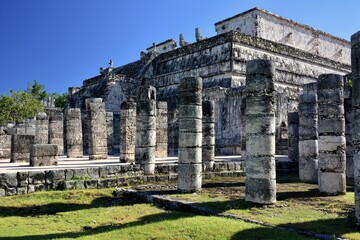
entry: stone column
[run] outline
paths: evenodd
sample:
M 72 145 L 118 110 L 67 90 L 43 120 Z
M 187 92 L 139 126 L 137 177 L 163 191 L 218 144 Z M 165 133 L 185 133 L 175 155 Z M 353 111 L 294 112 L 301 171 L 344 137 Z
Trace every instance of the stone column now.
M 306 182 L 317 183 L 318 181 L 318 119 L 317 94 L 311 93 L 304 93 L 299 96 L 299 141 L 298 145 L 299 153 L 299 177 L 301 181 Z
M 63 118 L 63 113 L 61 112 L 51 112 L 49 115 L 49 143 L 52 144 L 56 144 L 58 147 L 58 156 L 60 156 L 64 155 L 64 136 L 63 132 L 64 127 Z
M 56 144 L 32 144 L 30 148 L 30 166 L 50 166 L 55 165 L 55 167 L 58 163 L 57 161 L 58 155 L 58 145 Z
M 319 177 L 318 184 L 320 192 L 331 195 L 342 194 L 346 193 L 346 176 L 345 172 L 346 164 L 346 150 L 345 127 L 344 111 L 343 88 L 343 78 L 341 75 L 331 74 L 324 74 L 319 76 L 318 81 L 318 122 L 319 144 Z
M 86 100 L 86 109 L 89 127 L 89 159 L 92 160 L 100 160 L 100 159 L 104 160 L 108 158 L 107 138 L 106 123 L 106 116 L 105 105 L 103 102 L 102 98 L 90 98 Z
M 109 155 L 113 155 L 114 135 L 114 130 L 113 117 L 113 113 L 111 112 L 106 112 L 106 125 L 107 139 L 107 143 L 108 153 Z
M 214 101 L 204 101 L 202 104 L 203 117 L 202 118 L 202 132 L 203 136 L 202 143 L 202 153 L 203 169 L 206 171 L 211 171 L 213 168 L 215 157 L 215 106 Z
M 247 62 L 246 69 L 246 163 L 245 201 L 261 204 L 272 204 L 276 202 L 276 180 L 275 157 L 275 86 L 274 84 L 275 70 L 273 62 L 268 60 L 253 60 Z
M 81 112 L 79 108 L 71 108 L 65 110 L 66 126 L 66 133 L 67 153 L 67 157 L 70 158 L 79 158 L 83 157 L 83 138 L 82 129 Z
M 167 102 L 163 101 L 159 101 L 155 104 L 157 105 L 156 122 L 156 143 L 155 154 L 156 158 L 165 158 L 169 155 L 167 153 L 168 139 L 168 119 L 167 112 L 168 114 L 167 107 Z
M 36 127 L 35 140 L 35 144 L 48 144 L 49 142 L 49 118 L 46 113 L 42 112 L 36 114 Z
M 143 166 L 145 174 L 154 174 L 155 168 L 155 157 L 156 135 L 156 89 L 151 86 L 140 86 L 136 117 L 137 121 L 136 132 L 136 136 L 135 143 L 136 141 L 135 156 L 135 161 Z
M 35 139 L 35 135 L 12 135 L 11 138 L 11 161 L 12 163 L 23 162 L 29 163 L 30 161 L 30 148 L 32 144 L 34 144 Z
M 11 155 L 11 135 L 4 135 L 0 134 L 0 159 L 9 159 Z
M 354 172 L 353 151 L 352 130 L 352 99 L 350 98 L 345 98 L 344 101 L 345 121 L 345 127 L 346 147 L 346 177 L 349 178 L 354 178 Z
M 298 112 L 289 112 L 288 115 L 288 156 L 291 161 L 298 162 L 299 158 L 299 146 L 298 148 L 299 140 L 299 116 Z
M 120 147 L 119 145 L 120 153 L 120 162 L 135 162 L 135 147 L 136 125 L 136 103 L 131 99 L 123 102 L 120 107 Z
M 193 192 L 201 189 L 202 181 L 202 78 L 190 77 L 186 77 L 181 80 L 178 87 L 179 95 L 179 129 L 178 172 L 178 190 L 183 193 L 188 192 Z
M 352 129 L 352 133 L 353 147 L 354 149 L 353 154 L 354 168 L 354 179 L 355 187 L 354 185 L 355 201 L 355 214 L 357 221 L 357 225 L 360 226 L 360 31 L 351 36 L 352 49 L 351 47 L 351 58 L 353 79 L 352 96 L 352 112 L 353 116 Z

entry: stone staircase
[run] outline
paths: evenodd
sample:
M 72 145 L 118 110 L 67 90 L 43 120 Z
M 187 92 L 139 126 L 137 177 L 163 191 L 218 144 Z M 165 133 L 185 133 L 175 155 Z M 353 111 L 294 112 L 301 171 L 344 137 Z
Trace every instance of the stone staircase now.
M 287 139 L 280 139 L 276 144 L 276 155 L 288 155 L 288 144 Z

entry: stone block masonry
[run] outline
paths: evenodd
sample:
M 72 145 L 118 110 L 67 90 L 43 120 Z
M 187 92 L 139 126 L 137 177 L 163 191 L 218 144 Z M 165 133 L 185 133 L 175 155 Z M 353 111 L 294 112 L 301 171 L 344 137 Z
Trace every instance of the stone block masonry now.
M 56 144 L 58 147 L 58 151 L 57 155 L 60 156 L 64 155 L 64 130 L 63 113 L 61 112 L 50 112 L 49 115 L 49 143 L 52 144 Z
M 213 167 L 214 163 L 215 155 L 215 106 L 214 101 L 203 101 L 202 106 L 203 113 L 202 122 L 202 132 L 203 136 L 202 145 L 202 152 L 203 170 L 207 171 L 211 171 Z
M 78 158 L 83 157 L 83 138 L 82 129 L 81 112 L 79 108 L 71 108 L 65 110 L 66 124 L 66 133 L 67 153 L 67 157 L 70 158 Z
M 127 100 L 129 101 L 124 101 L 120 106 L 120 144 L 119 148 L 120 150 L 120 162 L 126 163 L 127 162 L 131 163 L 135 161 L 135 147 L 136 125 L 136 103 L 131 99 Z
M 299 175 L 300 181 L 314 183 L 318 183 L 318 131 L 318 115 L 317 94 L 313 93 L 304 93 L 299 96 L 299 140 L 298 144 L 299 154 Z
M 354 179 L 355 187 L 354 185 L 355 203 L 355 214 L 358 226 L 360 226 L 360 31 L 351 36 L 352 49 L 351 47 L 351 56 L 353 80 L 352 99 L 352 112 L 353 116 L 352 129 L 352 136 L 353 144 L 354 152 L 353 150 L 354 172 Z
M 36 124 L 35 143 L 38 144 L 48 144 L 49 142 L 49 119 L 48 115 L 44 112 L 39 112 L 41 113 L 36 114 Z
M 114 147 L 113 149 L 114 143 L 114 117 L 112 112 L 106 112 L 106 125 L 107 141 L 108 153 L 109 155 L 113 155 L 114 153 Z
M 331 195 L 344 194 L 346 191 L 346 176 L 345 172 L 346 164 L 346 148 L 345 127 L 344 110 L 343 87 L 343 78 L 341 75 L 331 74 L 324 74 L 319 76 L 318 83 L 318 122 L 319 144 L 319 162 L 318 166 L 319 170 L 319 177 L 318 184 L 320 192 Z
M 35 139 L 35 135 L 12 135 L 11 138 L 11 162 L 17 163 L 20 162 L 24 162 L 29 163 L 30 159 L 30 148 L 32 144 L 34 144 Z
M 274 82 L 275 70 L 273 62 L 266 60 L 253 60 L 247 62 L 246 69 L 246 163 L 245 201 L 261 204 L 272 204 L 276 202 L 276 180 L 275 157 L 275 86 Z
M 89 159 L 92 160 L 98 159 L 102 159 L 106 160 L 108 156 L 107 138 L 106 123 L 106 117 L 105 104 L 101 98 L 91 98 L 86 100 L 86 109 L 89 127 Z
M 167 108 L 168 110 L 167 102 L 163 101 L 158 101 L 156 102 L 157 108 L 156 119 L 156 145 L 155 154 L 156 158 L 164 158 L 168 156 L 168 149 L 167 151 L 168 143 L 168 118 L 167 114 L 168 114 Z
M 32 144 L 30 148 L 30 166 L 46 166 L 57 165 L 58 151 L 58 145 L 54 144 Z
M 346 177 L 349 178 L 354 178 L 354 168 L 353 155 L 353 151 L 352 130 L 352 99 L 350 98 L 345 98 L 344 101 L 345 121 L 345 127 L 346 147 Z
M 202 112 L 202 79 L 194 77 L 186 77 L 181 80 L 178 88 L 179 92 L 179 144 L 178 157 L 179 161 L 178 166 L 178 190 L 184 193 L 197 191 L 201 189 L 202 181 Z
M 155 158 L 156 136 L 156 89 L 151 86 L 140 86 L 139 91 L 139 97 L 137 105 L 137 111 L 136 118 L 137 120 L 135 146 L 135 162 L 143 166 L 145 174 L 154 174 L 155 168 Z
M 298 112 L 289 112 L 288 115 L 288 155 L 289 159 L 295 162 L 298 162 L 299 158 L 299 149 L 298 145 L 299 141 L 299 116 Z
M 0 133 L 0 159 L 9 159 L 11 155 L 11 135 L 1 135 Z

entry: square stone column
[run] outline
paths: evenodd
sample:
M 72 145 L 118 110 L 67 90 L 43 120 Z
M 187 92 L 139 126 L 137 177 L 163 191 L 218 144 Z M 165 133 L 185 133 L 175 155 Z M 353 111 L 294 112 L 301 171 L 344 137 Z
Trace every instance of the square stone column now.
M 214 101 L 203 101 L 202 106 L 203 115 L 202 120 L 202 132 L 203 136 L 202 145 L 202 153 L 203 169 L 206 171 L 212 171 L 214 163 L 215 157 L 215 106 Z
M 253 60 L 247 62 L 246 69 L 246 170 L 245 193 L 245 201 L 261 204 L 272 204 L 276 202 L 276 180 L 275 157 L 275 84 L 274 85 L 275 70 L 273 62 L 266 60 Z
M 120 153 L 120 162 L 126 163 L 127 162 L 131 163 L 135 161 L 135 148 L 136 126 L 136 103 L 131 99 L 122 103 L 120 107 L 120 147 L 119 145 Z
M 49 142 L 49 119 L 48 115 L 44 112 L 39 112 L 41 113 L 36 114 L 36 123 L 35 142 L 37 144 L 48 144 Z
M 346 166 L 346 149 L 345 126 L 344 109 L 343 86 L 343 76 L 334 74 L 321 74 L 318 79 L 318 122 L 319 144 L 319 162 L 318 166 L 319 172 L 319 177 L 318 184 L 320 192 L 330 195 L 344 194 L 346 191 L 346 176 L 345 172 Z
M 81 112 L 79 108 L 71 108 L 65 110 L 66 126 L 66 133 L 67 153 L 67 157 L 70 158 L 79 158 L 83 157 L 83 138 L 82 127 Z
M 56 144 L 58 147 L 58 154 L 56 154 L 60 156 L 64 155 L 64 132 L 63 113 L 61 112 L 52 112 L 50 113 L 49 114 L 49 143 L 52 144 Z
M 89 127 L 89 160 L 106 160 L 108 157 L 107 136 L 106 123 L 106 116 L 105 105 L 102 98 L 90 98 L 86 100 L 86 109 Z
M 352 112 L 353 116 L 352 129 L 352 136 L 353 144 L 354 152 L 353 150 L 354 172 L 354 185 L 355 201 L 355 214 L 357 221 L 357 225 L 360 226 L 360 31 L 351 36 L 352 49 L 351 47 L 351 57 L 353 81 L 352 94 Z
M 178 190 L 183 193 L 190 192 L 194 192 L 201 189 L 202 181 L 202 79 L 194 77 L 187 77 L 180 80 L 180 83 L 178 87 L 179 95 L 179 146 L 178 157 L 179 161 L 178 166 Z
M 156 91 L 155 87 L 151 86 L 140 86 L 139 93 L 139 97 L 137 105 L 137 112 L 136 116 L 137 122 L 136 128 L 135 151 L 135 161 L 143 166 L 145 174 L 154 174 L 155 170 L 155 158 L 156 136 Z
M 15 163 L 20 162 L 22 162 L 29 163 L 30 159 L 30 148 L 32 144 L 34 144 L 35 139 L 35 135 L 12 135 L 11 142 L 11 162 Z
M 155 104 L 157 105 L 156 122 L 156 143 L 155 154 L 156 158 L 166 158 L 168 155 L 168 149 L 167 151 L 168 143 L 168 117 L 167 115 L 168 111 L 167 102 L 163 101 L 159 101 Z

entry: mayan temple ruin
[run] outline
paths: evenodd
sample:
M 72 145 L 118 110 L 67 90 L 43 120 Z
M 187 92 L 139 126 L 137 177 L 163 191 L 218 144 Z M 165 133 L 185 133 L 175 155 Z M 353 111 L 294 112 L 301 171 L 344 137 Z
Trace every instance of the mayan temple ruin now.
M 0 174 L 0 196 L 28 193 L 39 190 L 113 187 L 118 186 L 131 179 L 135 182 L 177 181 L 177 191 L 181 193 L 197 192 L 202 188 L 203 179 L 219 176 L 232 177 L 245 176 L 245 201 L 263 205 L 273 205 L 277 200 L 277 170 L 279 155 L 286 164 L 293 167 L 301 182 L 316 184 L 318 192 L 327 196 L 346 194 L 347 188 L 347 179 L 354 179 L 356 220 L 360 226 L 360 161 L 359 157 L 360 129 L 360 33 L 354 34 L 350 42 L 258 8 L 254 8 L 230 18 L 215 23 L 216 36 L 202 36 L 199 28 L 195 29 L 196 42 L 188 42 L 183 34 L 179 33 L 179 42 L 173 39 L 153 44 L 146 50 L 139 52 L 139 60 L 120 66 L 113 66 L 111 59 L 108 67 L 101 67 L 98 75 L 83 81 L 83 86 L 69 86 L 69 96 L 66 107 L 62 109 L 47 107 L 33 118 L 1 126 L 0 133 L 0 159 L 9 159 L 11 163 L 24 163 L 30 166 L 53 166 L 78 158 L 94 161 L 107 161 L 111 158 L 117 161 L 112 165 L 84 167 L 80 169 L 63 169 L 39 170 L 35 172 Z M 42 171 L 41 180 L 32 181 L 38 173 Z

